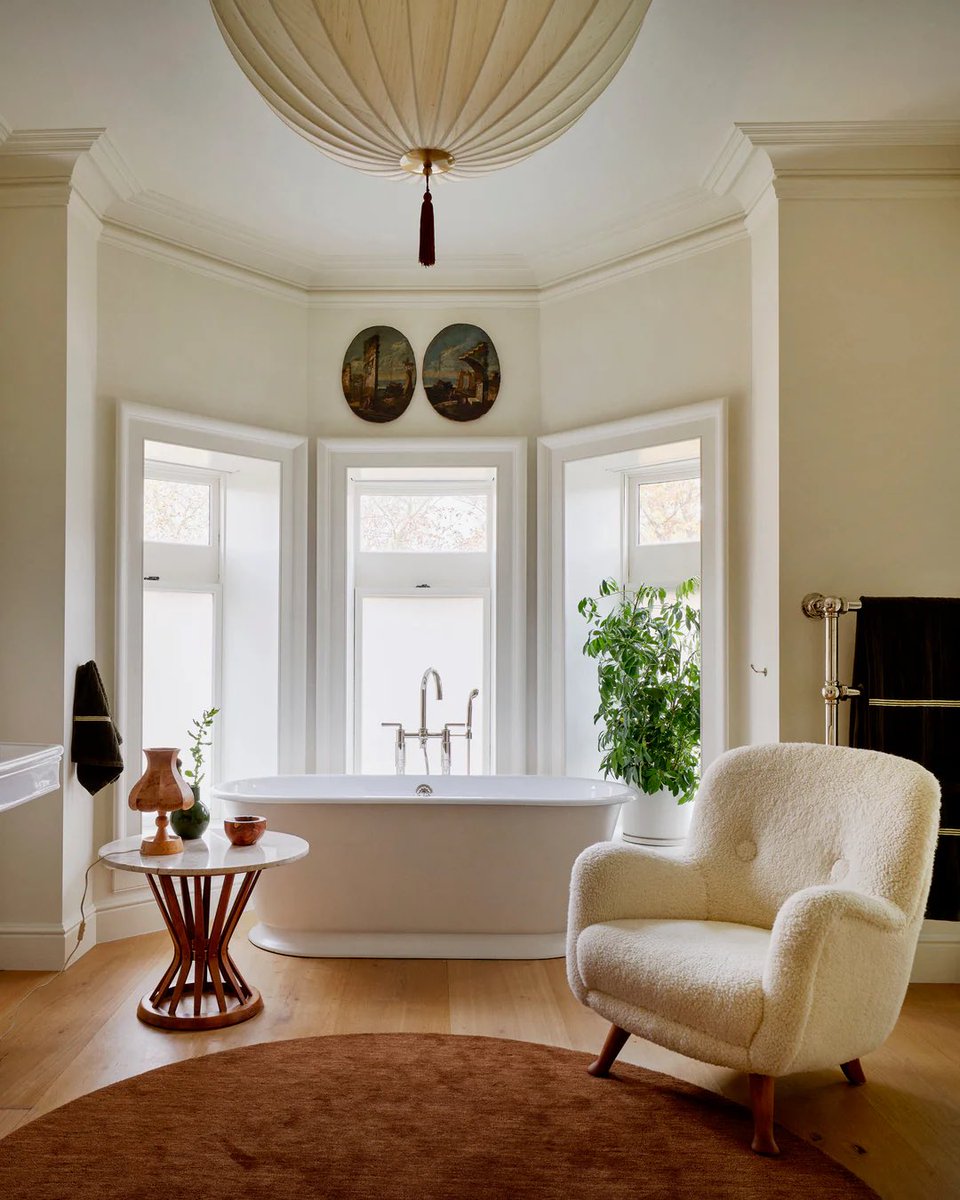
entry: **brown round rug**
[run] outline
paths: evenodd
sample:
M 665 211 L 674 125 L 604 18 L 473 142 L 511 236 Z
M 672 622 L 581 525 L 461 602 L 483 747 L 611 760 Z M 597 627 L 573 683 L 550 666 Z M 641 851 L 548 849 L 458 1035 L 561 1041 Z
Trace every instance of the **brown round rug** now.
M 490 1038 L 400 1034 L 321 1037 L 250 1046 L 165 1066 L 89 1094 L 33 1122 L 0 1142 L 0 1195 L 6 1200 L 156 1200 L 171 1197 L 247 1200 L 334 1200 L 341 1197 L 469 1200 L 605 1198 L 679 1197 L 798 1198 L 873 1197 L 868 1187 L 805 1141 L 779 1128 L 780 1160 L 759 1158 L 749 1151 L 751 1124 L 747 1111 L 690 1084 L 624 1064 L 606 1081 L 587 1076 L 588 1055 L 541 1045 Z

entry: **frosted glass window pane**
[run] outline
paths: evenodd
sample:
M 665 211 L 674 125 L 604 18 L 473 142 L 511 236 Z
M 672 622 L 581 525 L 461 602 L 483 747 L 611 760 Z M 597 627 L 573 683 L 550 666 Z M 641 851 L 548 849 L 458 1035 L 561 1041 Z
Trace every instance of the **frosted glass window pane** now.
M 465 722 L 468 695 L 473 688 L 483 688 L 485 653 L 484 601 L 478 597 L 364 597 L 361 601 L 359 692 L 360 773 L 391 774 L 395 771 L 395 730 L 381 728 L 381 721 L 402 722 L 406 731 L 419 729 L 419 684 L 424 671 L 433 666 L 442 676 L 444 699 L 438 702 L 433 681 L 428 682 L 428 728 L 439 733 L 445 722 Z M 472 773 L 483 771 L 488 698 L 482 693 L 474 704 L 474 735 L 471 752 Z M 424 756 L 416 740 L 407 742 L 407 774 L 424 774 Z M 466 773 L 466 747 L 463 739 L 453 739 L 452 770 L 456 775 Z M 439 738 L 428 742 L 431 773 L 441 773 Z
M 211 488 L 209 484 L 171 480 L 144 478 L 144 541 L 202 546 L 211 545 L 210 528 Z
M 208 592 L 145 591 L 143 597 L 143 710 L 142 723 L 143 747 L 167 746 L 180 748 L 185 765 L 193 766 L 186 752 L 187 738 L 193 717 L 213 706 L 214 630 L 214 595 Z M 209 760 L 205 765 L 206 777 L 201 786 L 201 795 L 208 804 L 211 779 Z M 153 826 L 155 816 L 146 814 L 144 826 Z
M 698 541 L 700 537 L 701 512 L 700 479 L 695 478 L 642 484 L 637 487 L 637 545 L 646 545 Z
M 360 550 L 366 552 L 485 552 L 487 548 L 488 499 L 486 495 L 426 495 L 360 494 Z

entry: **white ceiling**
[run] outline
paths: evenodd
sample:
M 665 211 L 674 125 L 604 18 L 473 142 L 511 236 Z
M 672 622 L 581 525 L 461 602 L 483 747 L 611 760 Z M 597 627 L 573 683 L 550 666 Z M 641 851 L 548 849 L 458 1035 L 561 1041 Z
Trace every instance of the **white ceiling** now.
M 634 49 L 614 82 L 573 129 L 524 163 L 480 179 L 438 183 L 435 199 L 440 264 L 469 264 L 480 279 L 484 268 L 513 264 L 536 281 L 602 260 L 610 239 L 642 241 L 664 210 L 723 211 L 700 184 L 736 123 L 959 119 L 960 115 L 960 0 L 655 0 Z M 189 245 L 226 234 L 238 260 L 256 245 L 271 247 L 277 258 L 318 267 L 380 264 L 385 271 L 415 261 L 420 190 L 415 181 L 378 180 L 331 161 L 278 120 L 246 80 L 224 44 L 205 0 L 0 0 L 0 118 L 12 129 L 105 127 L 140 189 L 110 213 L 131 226 L 177 235 Z

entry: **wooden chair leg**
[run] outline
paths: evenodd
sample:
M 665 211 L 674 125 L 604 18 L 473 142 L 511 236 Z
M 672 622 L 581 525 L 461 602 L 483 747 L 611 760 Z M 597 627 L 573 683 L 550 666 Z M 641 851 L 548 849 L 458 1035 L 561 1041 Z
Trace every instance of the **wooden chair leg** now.
M 751 1073 L 749 1077 L 751 1105 L 754 1123 L 754 1134 L 751 1146 L 752 1150 L 759 1155 L 776 1156 L 780 1154 L 773 1132 L 773 1119 L 775 1079 L 770 1076 Z
M 864 1072 L 859 1059 L 855 1059 L 848 1062 L 841 1064 L 841 1069 L 844 1075 L 850 1084 L 856 1086 L 865 1084 L 866 1080 Z
M 629 1032 L 615 1025 L 611 1025 L 599 1056 L 587 1069 L 588 1073 L 595 1077 L 607 1077 L 611 1068 L 619 1053 L 630 1036 Z

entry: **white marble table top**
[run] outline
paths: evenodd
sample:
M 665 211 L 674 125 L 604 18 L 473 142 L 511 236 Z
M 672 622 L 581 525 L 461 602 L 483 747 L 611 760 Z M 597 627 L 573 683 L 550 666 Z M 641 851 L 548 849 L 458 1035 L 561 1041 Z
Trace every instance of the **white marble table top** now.
M 210 827 L 201 839 L 185 840 L 182 853 L 164 856 L 143 856 L 140 852 L 141 836 L 137 835 L 114 841 L 101 847 L 98 853 L 110 869 L 173 876 L 226 875 L 261 870 L 291 863 L 309 854 L 309 843 L 298 836 L 267 830 L 257 843 L 248 847 L 233 846 L 223 831 Z

